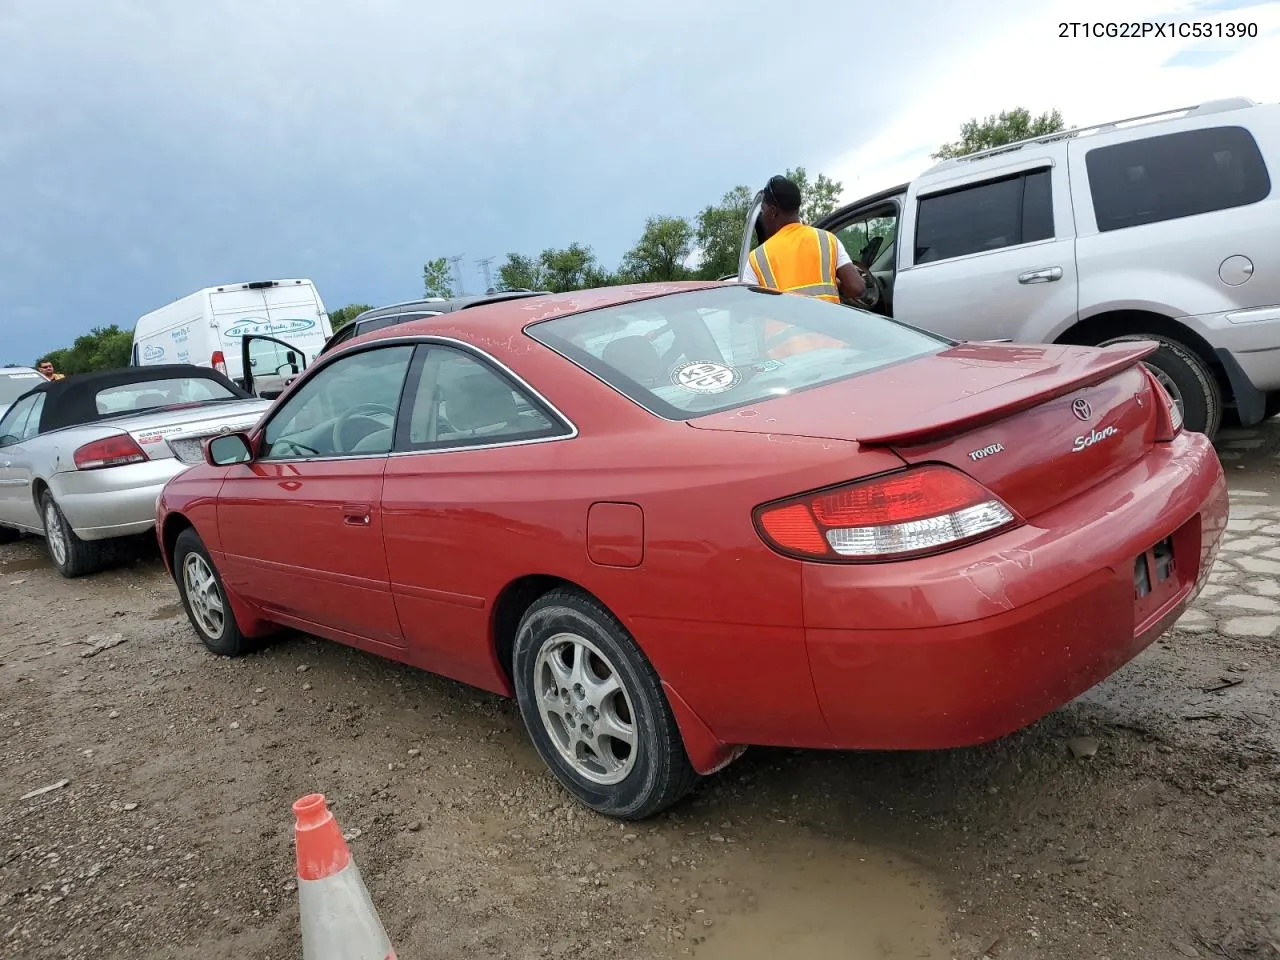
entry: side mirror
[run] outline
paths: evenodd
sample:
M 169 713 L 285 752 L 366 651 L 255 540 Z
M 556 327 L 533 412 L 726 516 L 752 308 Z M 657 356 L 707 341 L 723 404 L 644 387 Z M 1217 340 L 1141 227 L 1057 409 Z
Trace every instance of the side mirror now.
M 244 433 L 232 433 L 214 438 L 205 446 L 205 459 L 212 466 L 223 466 L 248 462 L 253 457 L 249 437 Z

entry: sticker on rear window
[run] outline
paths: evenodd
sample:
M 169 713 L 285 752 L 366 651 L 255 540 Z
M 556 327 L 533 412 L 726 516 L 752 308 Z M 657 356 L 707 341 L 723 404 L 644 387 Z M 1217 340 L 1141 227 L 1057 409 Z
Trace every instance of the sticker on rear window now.
M 714 394 L 726 391 L 737 385 L 741 378 L 738 372 L 733 368 L 723 364 L 714 362 L 693 362 L 680 365 L 674 370 L 671 377 L 673 384 L 690 392 L 701 394 Z

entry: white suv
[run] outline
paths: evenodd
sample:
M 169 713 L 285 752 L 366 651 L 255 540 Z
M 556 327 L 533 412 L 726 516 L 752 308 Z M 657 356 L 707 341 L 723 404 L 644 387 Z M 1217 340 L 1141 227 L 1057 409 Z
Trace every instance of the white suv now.
M 1258 104 L 1242 97 L 1045 136 L 939 163 L 910 183 L 848 205 L 815 224 L 838 234 L 852 258 L 870 271 L 865 304 L 890 317 L 955 339 L 1099 345 L 1136 338 L 1160 342 L 1148 363 L 1182 410 L 1186 427 L 1213 436 L 1227 408 L 1246 426 L 1280 413 L 1280 201 L 1267 168 L 1280 169 L 1280 104 Z M 757 238 L 758 196 L 745 231 L 740 270 Z

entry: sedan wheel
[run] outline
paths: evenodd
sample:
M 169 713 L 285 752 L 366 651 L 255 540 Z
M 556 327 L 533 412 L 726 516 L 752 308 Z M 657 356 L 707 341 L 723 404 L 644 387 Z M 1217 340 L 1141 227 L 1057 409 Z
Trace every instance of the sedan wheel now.
M 634 766 L 636 739 L 633 708 L 615 667 L 596 645 L 584 637 L 568 633 L 553 635 L 542 644 L 535 667 L 539 706 L 545 728 L 564 760 L 583 778 L 600 785 L 611 785 L 623 780 Z
M 594 599 L 572 590 L 556 590 L 536 601 L 524 615 L 517 633 L 513 655 L 514 683 L 522 717 L 536 749 L 560 782 L 585 805 L 602 814 L 628 820 L 644 819 L 685 797 L 697 780 L 657 673 L 622 625 Z
M 192 551 L 185 558 L 182 569 L 185 591 L 191 607 L 191 618 L 203 636 L 215 639 L 221 636 L 225 626 L 225 608 L 212 571 L 202 555 Z
M 41 500 L 41 509 L 45 538 L 50 557 L 55 567 L 64 578 L 76 578 L 100 569 L 108 557 L 108 541 L 83 541 L 74 531 L 49 491 L 45 491 Z
M 213 653 L 225 656 L 236 656 L 247 651 L 249 642 L 240 630 L 228 601 L 224 585 L 201 539 L 194 529 L 188 528 L 178 535 L 173 548 L 173 565 L 180 596 L 190 621 L 206 647 Z
M 60 568 L 65 566 L 67 558 L 67 548 L 65 530 L 60 513 L 52 498 L 46 498 L 44 508 L 44 522 L 46 539 L 51 556 L 55 564 Z

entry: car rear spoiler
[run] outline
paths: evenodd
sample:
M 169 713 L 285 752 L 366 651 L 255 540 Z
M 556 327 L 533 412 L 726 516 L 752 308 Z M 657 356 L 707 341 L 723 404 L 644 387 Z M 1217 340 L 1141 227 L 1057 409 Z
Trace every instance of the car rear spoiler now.
M 909 411 L 902 413 L 895 422 L 893 409 L 886 409 L 882 427 L 874 432 L 858 436 L 858 443 L 865 445 L 909 444 L 956 433 L 997 420 L 1064 395 L 1082 387 L 1097 384 L 1134 365 L 1159 348 L 1156 342 L 1118 344 L 1073 357 L 1059 366 L 964 397 L 932 411 Z M 987 342 L 972 342 L 977 347 Z

